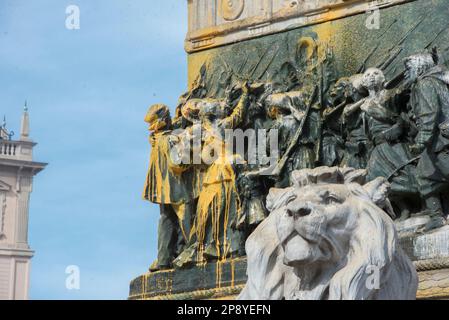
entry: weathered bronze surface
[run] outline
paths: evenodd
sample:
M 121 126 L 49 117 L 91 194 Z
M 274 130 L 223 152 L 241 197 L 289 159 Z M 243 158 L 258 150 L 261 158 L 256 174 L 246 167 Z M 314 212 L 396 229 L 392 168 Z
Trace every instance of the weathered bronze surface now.
M 194 53 L 189 55 L 189 91 L 181 96 L 172 120 L 167 107 L 159 105 L 152 107 L 146 119 L 150 126 L 152 150 L 149 172 L 143 198 L 161 205 L 158 260 L 150 267 L 151 271 L 170 270 L 160 273 L 151 273 L 135 280 L 131 287 L 131 298 L 153 298 L 167 291 L 171 294 L 200 290 L 213 290 L 213 285 L 197 286 L 174 281 L 178 274 L 200 275 L 204 267 L 216 277 L 230 277 L 229 273 L 221 273 L 221 266 L 227 266 L 245 255 L 244 244 L 246 238 L 266 216 L 265 199 L 271 187 L 285 188 L 291 184 L 290 173 L 295 170 L 323 166 L 336 166 L 368 169 L 368 180 L 384 176 L 392 184 L 388 212 L 399 223 L 412 218 L 427 217 L 417 231 L 426 232 L 444 226 L 449 209 L 449 33 L 447 2 L 419 0 L 382 9 L 379 29 L 367 29 L 366 24 L 367 14 L 361 14 L 336 20 L 330 15 L 327 22 Z M 249 162 L 250 154 L 226 150 L 224 135 L 226 129 L 278 130 L 279 158 L 275 166 Z M 174 163 L 187 155 L 191 158 L 200 155 L 213 161 Z M 150 281 L 170 282 L 170 288 L 153 286 Z M 213 148 L 225 151 L 214 158 L 211 152 Z M 245 276 L 237 272 L 241 285 Z

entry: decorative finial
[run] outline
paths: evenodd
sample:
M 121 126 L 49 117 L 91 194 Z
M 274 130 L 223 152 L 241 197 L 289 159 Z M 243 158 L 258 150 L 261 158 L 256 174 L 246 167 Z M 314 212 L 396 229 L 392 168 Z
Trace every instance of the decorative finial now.
M 28 110 L 27 101 L 25 101 L 24 108 L 24 112 L 22 116 L 21 123 L 20 140 L 23 141 L 30 141 L 29 135 L 30 131 L 29 117 Z
M 6 115 L 4 115 L 3 120 L 2 128 L 6 129 Z

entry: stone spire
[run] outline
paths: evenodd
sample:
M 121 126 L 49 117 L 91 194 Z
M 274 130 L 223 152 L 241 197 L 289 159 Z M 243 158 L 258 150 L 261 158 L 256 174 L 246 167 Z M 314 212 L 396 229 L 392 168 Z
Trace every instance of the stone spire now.
M 24 112 L 22 116 L 21 123 L 20 140 L 23 141 L 30 141 L 29 134 L 29 117 L 28 110 L 27 101 L 25 101 L 24 110 Z

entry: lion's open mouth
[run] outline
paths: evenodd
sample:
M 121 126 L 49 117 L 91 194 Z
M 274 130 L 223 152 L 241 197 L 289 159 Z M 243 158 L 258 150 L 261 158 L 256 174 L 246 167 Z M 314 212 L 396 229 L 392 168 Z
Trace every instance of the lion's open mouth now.
M 317 244 L 311 242 L 305 239 L 300 235 L 296 232 L 291 233 L 282 244 L 285 254 L 284 259 L 284 263 L 289 266 L 293 267 L 313 262 L 316 258 Z

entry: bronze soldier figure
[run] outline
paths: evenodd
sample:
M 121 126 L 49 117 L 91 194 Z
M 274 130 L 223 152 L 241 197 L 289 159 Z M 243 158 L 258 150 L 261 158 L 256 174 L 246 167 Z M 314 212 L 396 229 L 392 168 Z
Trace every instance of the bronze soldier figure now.
M 162 104 L 152 105 L 144 119 L 149 125 L 151 149 L 150 163 L 143 194 L 144 199 L 160 205 L 160 216 L 158 232 L 158 258 L 150 267 L 151 272 L 171 268 L 173 259 L 178 255 L 185 245 L 191 230 L 191 222 L 195 207 L 191 184 L 195 181 L 191 170 L 179 163 L 174 162 L 171 156 L 172 141 L 178 139 L 171 133 L 172 126 L 170 114 L 168 107 Z
M 449 73 L 446 68 L 438 64 L 438 58 L 436 52 L 430 53 L 416 54 L 406 58 L 405 62 L 407 77 L 411 84 L 411 90 L 410 105 L 413 112 L 418 130 L 412 150 L 420 158 L 417 169 L 417 177 L 426 212 L 443 215 L 443 207 L 440 192 L 449 186 L 449 137 L 448 133 L 449 113 Z
M 405 123 L 401 115 L 401 108 L 404 104 L 402 100 L 401 92 L 394 90 L 384 90 L 385 77 L 382 71 L 376 68 L 370 68 L 363 74 L 362 85 L 369 91 L 369 96 L 362 100 L 358 104 L 366 120 L 368 137 L 373 146 L 368 163 L 367 168 L 368 174 L 367 179 L 371 181 L 378 177 L 384 177 L 390 180 L 391 186 L 391 200 L 396 203 L 402 204 L 405 198 L 417 193 L 415 177 L 415 168 L 411 163 L 412 157 L 411 153 L 403 139 L 405 132 Z
M 345 158 L 345 143 L 344 139 L 345 131 L 344 122 L 342 116 L 346 106 L 355 102 L 357 98 L 357 93 L 352 82 L 351 78 L 345 77 L 338 80 L 334 85 L 330 91 L 325 102 L 327 105 L 323 113 L 323 128 L 322 145 L 320 157 L 320 164 L 322 165 L 331 167 L 340 165 Z M 346 154 L 346 161 L 352 163 L 351 157 L 352 158 L 360 152 L 354 152 L 352 157 L 348 154 Z M 365 135 L 362 135 L 362 139 L 366 139 Z
M 348 81 L 342 82 L 347 86 L 343 89 L 347 92 L 347 102 L 344 106 L 344 109 L 342 117 L 344 146 L 344 154 L 340 166 L 345 167 L 349 167 L 357 169 L 362 169 L 366 168 L 368 162 L 369 154 L 371 147 L 368 139 L 366 133 L 364 114 L 359 107 L 354 107 L 355 104 L 363 99 L 367 94 L 361 83 L 363 75 L 361 74 L 357 74 L 348 78 Z

